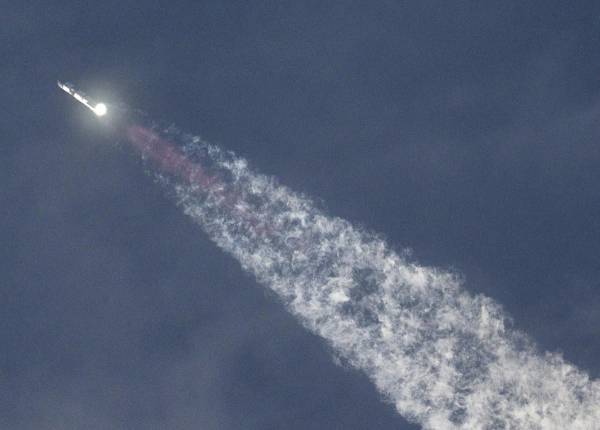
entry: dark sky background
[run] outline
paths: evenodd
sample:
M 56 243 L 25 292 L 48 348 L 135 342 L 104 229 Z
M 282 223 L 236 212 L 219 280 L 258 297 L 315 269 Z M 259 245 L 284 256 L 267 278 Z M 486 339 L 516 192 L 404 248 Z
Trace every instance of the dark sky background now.
M 1 1 L 0 64 L 2 112 L 0 123 L 0 429 L 418 429 L 401 418 L 360 372 L 337 365 L 325 342 L 305 331 L 272 295 L 241 270 L 236 261 L 219 250 L 160 190 L 133 155 L 117 145 L 91 114 L 55 87 L 56 79 L 75 82 L 89 94 L 141 108 L 154 117 L 232 149 L 281 182 L 322 202 L 327 211 L 384 235 L 395 249 L 411 248 L 419 262 L 460 271 L 466 278 L 466 289 L 493 297 L 514 317 L 514 326 L 528 333 L 543 350 L 562 351 L 566 358 L 595 377 L 600 376 L 600 97 L 600 4 L 596 1 L 270 1 L 103 1 Z

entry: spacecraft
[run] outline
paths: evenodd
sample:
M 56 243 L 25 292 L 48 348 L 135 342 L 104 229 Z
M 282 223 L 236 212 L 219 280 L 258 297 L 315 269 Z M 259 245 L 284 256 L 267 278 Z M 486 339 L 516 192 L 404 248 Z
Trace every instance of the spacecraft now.
M 75 88 L 73 84 L 67 83 L 62 83 L 61 81 L 57 81 L 58 87 L 63 90 L 88 108 L 98 116 L 100 117 L 106 115 L 107 111 L 107 106 L 103 103 L 96 103 L 87 97 L 83 92 L 79 91 Z

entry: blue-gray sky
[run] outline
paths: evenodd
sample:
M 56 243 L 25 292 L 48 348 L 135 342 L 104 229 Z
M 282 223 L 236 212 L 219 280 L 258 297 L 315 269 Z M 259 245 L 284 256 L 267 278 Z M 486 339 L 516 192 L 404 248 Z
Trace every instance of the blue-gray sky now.
M 132 155 L 116 146 L 90 114 L 58 91 L 55 79 L 74 81 L 91 94 L 126 103 L 249 158 L 258 169 L 323 202 L 329 212 L 380 233 L 398 250 L 410 246 L 416 259 L 430 265 L 453 268 L 466 276 L 466 289 L 496 298 L 543 350 L 561 351 L 567 359 L 596 378 L 600 372 L 600 282 L 600 213 L 598 129 L 600 77 L 600 6 L 595 2 L 522 1 L 516 2 L 301 2 L 31 1 L 24 5 L 3 5 L 0 21 L 0 42 L 3 110 L 0 155 L 0 306 L 0 427 L 14 429 L 95 428 L 252 429 L 391 428 L 412 429 L 357 371 L 336 365 L 324 341 L 308 333 L 283 309 L 278 300 L 239 268 L 238 263 L 218 249 L 160 190 Z

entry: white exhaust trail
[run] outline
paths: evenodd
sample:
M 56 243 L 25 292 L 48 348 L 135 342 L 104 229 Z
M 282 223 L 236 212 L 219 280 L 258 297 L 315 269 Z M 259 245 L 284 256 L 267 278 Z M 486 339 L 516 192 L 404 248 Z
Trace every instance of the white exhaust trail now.
M 556 354 L 540 353 L 525 335 L 509 328 L 505 323 L 507 318 L 500 306 L 484 296 L 469 294 L 453 274 L 412 263 L 391 249 L 378 237 L 354 227 L 346 221 L 325 214 L 307 198 L 250 169 L 245 161 L 197 139 L 177 135 L 186 158 L 199 165 L 207 165 L 219 180 L 208 187 L 160 172 L 159 179 L 172 190 L 184 211 L 203 227 L 213 241 L 233 256 L 264 285 L 276 292 L 287 307 L 308 329 L 322 336 L 345 361 L 367 373 L 384 397 L 395 405 L 401 415 L 427 429 L 600 429 L 600 385 Z

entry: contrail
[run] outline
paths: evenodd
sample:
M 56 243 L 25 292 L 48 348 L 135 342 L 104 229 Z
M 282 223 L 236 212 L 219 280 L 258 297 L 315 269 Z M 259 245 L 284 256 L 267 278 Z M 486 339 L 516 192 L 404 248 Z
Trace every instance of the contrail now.
M 343 361 L 366 372 L 386 400 L 392 402 L 402 416 L 429 429 L 600 429 L 600 384 L 556 354 L 539 352 L 528 337 L 510 327 L 509 319 L 499 305 L 489 298 L 467 292 L 456 274 L 417 264 L 391 249 L 381 238 L 325 213 L 308 198 L 251 169 L 245 160 L 197 138 L 182 134 L 173 129 L 160 132 L 134 125 L 128 129 L 129 140 L 150 164 L 153 172 L 187 214 L 202 227 L 216 244 L 236 258 L 244 269 L 253 274 L 259 282 L 274 291 L 285 305 L 308 329 L 324 338 Z

